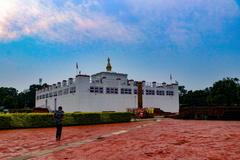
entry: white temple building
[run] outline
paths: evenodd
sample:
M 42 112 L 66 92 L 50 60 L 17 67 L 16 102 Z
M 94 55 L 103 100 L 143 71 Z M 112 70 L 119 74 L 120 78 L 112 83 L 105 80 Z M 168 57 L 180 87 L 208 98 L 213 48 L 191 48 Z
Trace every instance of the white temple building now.
M 77 111 L 86 112 L 119 111 L 123 112 L 127 111 L 127 108 L 136 108 L 138 104 L 137 101 L 137 81 L 132 80 L 128 80 L 128 75 L 123 73 L 111 72 L 112 68 L 110 63 L 110 59 L 108 59 L 108 63 L 105 72 L 101 72 L 90 76 L 86 75 L 79 74 L 74 78 L 70 78 L 57 83 L 40 90 L 36 91 L 36 107 L 47 108 L 51 111 L 56 110 L 58 106 L 62 106 L 65 112 L 75 112 Z M 179 112 L 179 101 L 178 84 L 176 83 L 169 84 L 163 83 L 157 83 L 155 82 L 149 83 L 142 81 L 143 94 L 142 97 L 143 103 L 143 107 L 150 107 L 159 108 L 166 112 Z

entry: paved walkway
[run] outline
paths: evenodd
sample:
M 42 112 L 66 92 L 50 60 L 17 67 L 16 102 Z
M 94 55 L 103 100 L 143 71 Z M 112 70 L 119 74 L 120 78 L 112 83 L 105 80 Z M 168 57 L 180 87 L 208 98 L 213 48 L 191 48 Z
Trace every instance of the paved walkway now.
M 240 121 L 189 121 L 165 119 L 154 121 L 150 121 L 114 124 L 97 125 L 87 126 L 64 127 L 62 140 L 56 143 L 54 135 L 55 133 L 55 128 L 32 129 L 10 130 L 4 130 L 0 131 L 0 160 L 22 160 L 29 159 L 34 160 L 60 160 L 64 159 L 87 160 L 129 160 L 133 159 L 142 160 L 150 159 L 151 160 L 164 159 L 168 160 L 177 159 L 194 159 L 225 160 L 240 159 Z

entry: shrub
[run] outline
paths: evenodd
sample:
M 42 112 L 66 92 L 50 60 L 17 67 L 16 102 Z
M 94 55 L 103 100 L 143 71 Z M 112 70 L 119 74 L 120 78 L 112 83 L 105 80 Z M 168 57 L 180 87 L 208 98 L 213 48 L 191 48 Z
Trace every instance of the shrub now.
M 5 114 L 0 114 L 0 129 L 7 129 L 11 127 L 11 123 L 10 125 L 11 119 L 11 115 Z
M 53 114 L 34 113 L 28 113 L 30 114 L 24 113 L 17 113 L 13 114 L 9 114 L 11 115 L 10 125 L 11 123 L 11 128 L 28 128 L 45 127 L 49 127 L 54 126 L 54 123 Z
M 72 115 L 77 124 L 96 124 L 101 123 L 101 113 L 72 113 Z
M 110 123 L 125 122 L 129 122 L 133 116 L 133 114 L 132 113 L 118 112 L 105 112 L 101 114 L 101 121 L 104 123 Z
M 35 128 L 36 127 L 50 127 L 55 125 L 54 121 L 53 114 L 43 113 L 32 113 L 28 115 L 28 123 L 32 124 L 31 125 L 31 127 Z
M 73 113 L 66 113 L 64 114 L 63 125 L 66 126 L 79 125 L 72 114 Z
M 0 114 L 0 129 L 22 128 L 28 128 L 47 127 L 53 127 L 55 124 L 53 116 L 53 113 L 14 113 L 10 114 Z M 96 124 L 103 123 L 110 123 L 125 122 L 129 122 L 131 119 L 132 115 L 131 113 L 111 112 L 113 113 L 108 112 L 100 113 L 85 113 L 80 112 L 76 113 L 65 113 L 64 115 L 63 126 L 80 125 Z
M 10 109 L 9 112 L 12 113 L 30 113 L 34 110 L 30 108 L 24 108 L 22 109 Z
M 12 114 L 11 117 L 11 121 L 10 123 L 12 128 L 22 128 L 26 127 L 27 128 L 31 127 L 31 123 L 30 125 L 27 115 L 26 117 L 25 114 L 17 113 L 16 114 Z

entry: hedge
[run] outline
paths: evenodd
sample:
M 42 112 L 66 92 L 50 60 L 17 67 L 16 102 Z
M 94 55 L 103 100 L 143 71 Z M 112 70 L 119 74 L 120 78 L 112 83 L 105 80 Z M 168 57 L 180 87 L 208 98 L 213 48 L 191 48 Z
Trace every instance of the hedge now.
M 54 118 L 53 117 L 53 113 L 14 113 L 10 114 L 0 114 L 0 129 L 4 129 L 25 128 L 32 128 L 47 127 L 51 127 L 55 126 Z M 132 117 L 132 113 L 124 112 L 110 112 L 88 113 L 84 113 L 79 112 L 75 113 L 65 113 L 64 116 L 63 125 L 65 126 L 82 125 L 94 124 L 109 123 L 128 122 L 130 121 Z

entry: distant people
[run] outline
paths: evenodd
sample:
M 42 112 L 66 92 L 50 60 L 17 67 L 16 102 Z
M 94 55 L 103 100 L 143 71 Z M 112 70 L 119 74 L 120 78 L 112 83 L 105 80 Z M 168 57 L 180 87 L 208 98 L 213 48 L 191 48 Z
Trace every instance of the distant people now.
M 62 122 L 64 117 L 64 113 L 61 106 L 59 106 L 57 111 L 55 111 L 54 116 L 55 121 L 56 125 L 56 141 L 60 141 L 61 137 L 62 129 Z

